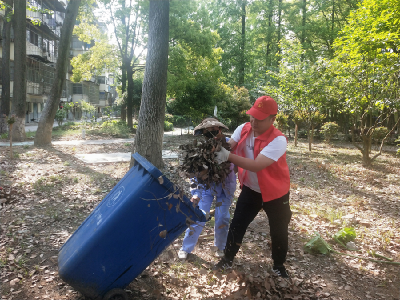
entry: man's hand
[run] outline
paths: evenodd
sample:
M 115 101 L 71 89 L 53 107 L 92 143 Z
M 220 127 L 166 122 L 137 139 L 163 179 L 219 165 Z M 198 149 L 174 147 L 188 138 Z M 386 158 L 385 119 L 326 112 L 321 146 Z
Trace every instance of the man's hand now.
M 200 200 L 201 199 L 197 196 L 193 196 L 190 200 L 193 204 L 194 207 L 197 206 Z
M 219 164 L 220 164 L 227 161 L 229 157 L 229 153 L 231 153 L 223 147 L 220 148 L 222 149 L 218 152 L 215 152 L 216 156 L 215 157 L 215 161 Z

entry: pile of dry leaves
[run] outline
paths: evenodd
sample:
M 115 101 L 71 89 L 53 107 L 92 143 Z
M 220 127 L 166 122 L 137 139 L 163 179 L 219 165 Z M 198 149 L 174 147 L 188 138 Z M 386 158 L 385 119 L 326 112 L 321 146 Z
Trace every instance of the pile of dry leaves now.
M 220 184 L 224 185 L 226 178 L 231 171 L 230 169 L 231 163 L 226 162 L 219 164 L 215 161 L 216 152 L 220 151 L 222 147 L 230 151 L 230 145 L 226 142 L 226 138 L 222 133 L 213 138 L 207 139 L 200 143 L 196 138 L 192 143 L 180 146 L 179 148 L 183 151 L 181 155 L 183 160 L 179 168 L 186 177 L 191 178 L 195 178 L 198 184 L 209 188 L 214 184 Z M 193 183 L 193 187 L 195 189 L 196 183 Z

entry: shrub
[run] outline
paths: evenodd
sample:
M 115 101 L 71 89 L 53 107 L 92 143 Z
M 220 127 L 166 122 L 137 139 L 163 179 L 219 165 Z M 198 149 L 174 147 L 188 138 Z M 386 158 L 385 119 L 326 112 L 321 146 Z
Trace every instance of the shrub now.
M 101 126 L 101 132 L 111 135 L 121 137 L 129 137 L 130 132 L 129 128 L 126 124 L 126 123 L 116 120 L 108 120 L 104 122 L 103 122 Z
M 164 120 L 164 131 L 172 131 L 174 128 L 173 123 L 172 123 L 168 121 Z
M 339 127 L 339 126 L 337 123 L 333 122 L 326 122 L 321 128 L 321 132 L 322 132 L 325 138 L 325 141 L 329 143 L 333 137 L 334 136 L 338 133 Z
M 372 134 L 372 138 L 373 142 L 378 143 L 382 141 L 385 136 L 386 136 L 388 132 L 388 128 L 386 127 L 379 127 L 375 128 Z
M 57 121 L 59 127 L 60 126 L 61 126 L 65 117 L 65 111 L 62 109 L 58 109 L 55 116 L 55 120 Z
M 173 115 L 173 120 L 172 122 L 174 126 L 180 127 L 184 127 L 188 125 L 189 121 L 189 117 L 180 115 Z
M 174 116 L 171 114 L 165 114 L 165 121 L 167 121 L 171 123 L 174 123 Z
M 282 132 L 285 133 L 286 129 L 288 125 L 288 115 L 284 114 L 283 112 L 279 112 L 276 117 L 276 121 L 278 129 Z

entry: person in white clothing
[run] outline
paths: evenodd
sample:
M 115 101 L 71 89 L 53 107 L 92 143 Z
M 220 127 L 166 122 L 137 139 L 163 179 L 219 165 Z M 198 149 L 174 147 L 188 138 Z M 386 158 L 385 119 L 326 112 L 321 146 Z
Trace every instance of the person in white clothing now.
M 214 270 L 225 270 L 232 267 L 234 258 L 239 250 L 248 226 L 262 209 L 268 217 L 270 231 L 272 259 L 273 263 L 272 270 L 279 276 L 285 278 L 289 277 L 284 264 L 288 250 L 288 227 L 292 214 L 289 201 L 290 189 L 290 174 L 286 159 L 287 138 L 273 126 L 278 109 L 278 105 L 274 99 L 268 96 L 262 96 L 256 100 L 252 108 L 246 113 L 250 115 L 250 122 L 243 124 L 236 129 L 230 141 L 230 145 L 234 152 L 230 152 L 222 147 L 220 151 L 216 153 L 216 161 L 220 163 L 228 161 L 238 166 L 238 176 L 242 190 L 239 196 L 233 218 L 231 222 L 223 258 L 215 265 Z

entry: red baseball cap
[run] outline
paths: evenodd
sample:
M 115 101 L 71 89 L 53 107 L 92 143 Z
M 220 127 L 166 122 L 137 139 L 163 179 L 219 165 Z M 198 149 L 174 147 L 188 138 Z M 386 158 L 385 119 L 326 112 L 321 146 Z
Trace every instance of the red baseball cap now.
M 275 100 L 269 96 L 262 96 L 257 99 L 254 104 L 252 108 L 246 112 L 248 114 L 259 120 L 263 120 L 267 118 L 270 115 L 276 115 L 278 112 L 278 106 Z

